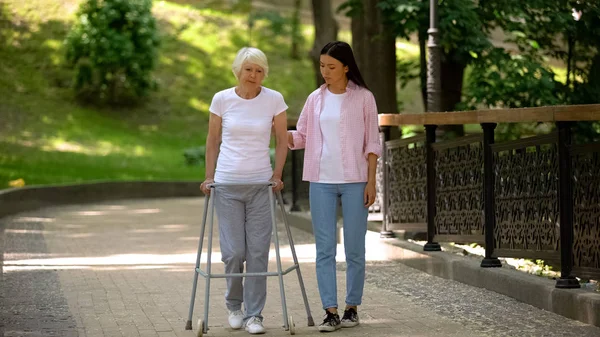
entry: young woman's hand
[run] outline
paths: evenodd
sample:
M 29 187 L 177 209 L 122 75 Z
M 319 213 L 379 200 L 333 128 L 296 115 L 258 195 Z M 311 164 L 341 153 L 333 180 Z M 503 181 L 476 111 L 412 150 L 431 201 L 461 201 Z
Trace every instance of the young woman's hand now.
M 200 188 L 205 195 L 209 195 L 210 193 L 210 187 L 207 185 L 214 183 L 214 179 L 210 178 L 207 178 L 201 183 Z
M 288 141 L 288 145 L 291 149 L 292 148 L 294 147 L 294 143 L 293 136 L 292 132 L 288 131 L 287 133 Z
M 375 181 L 368 181 L 367 184 L 365 188 L 364 195 L 364 203 L 365 207 L 369 207 L 375 202 L 376 194 L 376 185 Z

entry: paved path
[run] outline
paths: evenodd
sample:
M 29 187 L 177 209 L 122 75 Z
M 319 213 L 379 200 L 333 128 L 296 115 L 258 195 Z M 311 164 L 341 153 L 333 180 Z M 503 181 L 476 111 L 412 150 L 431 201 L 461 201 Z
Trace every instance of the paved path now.
M 195 336 L 196 319 L 203 315 L 204 281 L 200 277 L 194 316 L 194 332 L 183 330 L 187 317 L 203 200 L 192 198 L 174 199 L 123 201 L 100 204 L 51 208 L 0 220 L 0 330 L 0 336 Z M 583 337 L 600 336 L 600 329 L 544 311 L 492 292 L 432 276 L 402 265 L 393 259 L 399 248 L 382 243 L 375 234 L 368 236 L 368 262 L 364 301 L 360 309 L 361 325 L 353 329 L 346 329 L 331 334 L 349 336 L 574 336 Z M 318 323 L 322 318 L 314 269 L 314 246 L 310 235 L 292 227 L 294 238 L 314 319 Z M 211 284 L 208 336 L 247 336 L 246 331 L 234 331 L 227 327 L 223 297 L 225 281 L 216 278 Z M 323 336 L 313 327 L 306 327 L 306 316 L 295 273 L 285 276 L 288 309 L 296 322 L 296 335 Z M 282 327 L 281 306 L 277 278 L 270 278 L 267 306 L 264 312 L 267 335 L 277 336 L 289 335 Z M 338 264 L 339 300 L 344 303 L 344 262 Z M 217 242 L 215 238 L 213 259 L 215 272 L 222 272 Z M 289 247 L 281 245 L 284 268 L 292 265 Z M 276 270 L 273 251 L 269 270 Z M 285 233 L 280 231 L 281 242 L 287 243 Z M 343 251 L 339 250 L 338 261 L 343 261 Z

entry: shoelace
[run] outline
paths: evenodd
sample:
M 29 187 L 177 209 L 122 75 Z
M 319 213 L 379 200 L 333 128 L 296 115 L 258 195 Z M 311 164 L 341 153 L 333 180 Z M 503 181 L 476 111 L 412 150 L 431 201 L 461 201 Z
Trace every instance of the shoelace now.
M 336 320 L 335 314 L 328 311 L 326 311 L 326 317 L 324 319 L 323 324 L 328 323 L 335 322 Z
M 354 310 L 350 309 L 345 311 L 342 319 L 348 320 L 352 320 L 356 315 L 356 312 Z
M 255 322 L 260 323 L 261 323 L 260 319 L 259 319 L 256 317 L 251 317 L 248 322 L 247 324 L 248 326 L 254 324 Z

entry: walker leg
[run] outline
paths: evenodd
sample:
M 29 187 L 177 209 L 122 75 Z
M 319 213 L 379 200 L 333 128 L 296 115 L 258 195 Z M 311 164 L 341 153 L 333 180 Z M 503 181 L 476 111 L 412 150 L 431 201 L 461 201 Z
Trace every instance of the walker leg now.
M 208 245 L 207 256 L 207 274 L 205 288 L 204 316 L 203 324 L 202 329 L 204 334 L 206 334 L 208 330 L 208 324 L 209 302 L 210 289 L 211 273 L 211 265 L 212 245 L 213 239 L 214 217 L 214 212 L 215 208 L 214 203 L 215 194 L 217 193 L 215 188 L 212 188 L 211 193 L 213 196 L 210 200 L 209 206 L 210 210 L 210 220 Z
M 308 326 L 315 326 L 314 321 L 310 309 L 300 269 L 295 249 L 291 232 L 287 218 L 286 212 L 281 194 L 282 193 L 277 193 L 277 196 L 285 226 L 291 250 L 294 263 L 295 264 L 300 287 L 304 302 L 307 315 L 308 322 Z
M 205 203 L 203 213 L 203 217 L 202 221 L 198 247 L 197 256 L 194 272 L 193 283 L 190 305 L 189 309 L 188 318 L 185 328 L 187 330 L 192 330 L 192 318 L 195 299 L 197 286 L 198 276 L 198 270 L 200 267 L 203 242 L 206 223 L 208 207 L 210 195 L 205 197 Z
M 289 330 L 289 326 L 288 319 L 286 302 L 284 285 L 279 246 L 279 241 L 276 222 L 275 211 L 275 201 L 273 195 L 273 190 L 269 185 L 268 190 L 269 196 L 269 200 L 271 212 L 273 231 L 275 235 L 275 246 L 277 267 L 278 275 L 280 286 L 280 290 L 282 306 L 283 314 L 284 328 L 286 331 Z

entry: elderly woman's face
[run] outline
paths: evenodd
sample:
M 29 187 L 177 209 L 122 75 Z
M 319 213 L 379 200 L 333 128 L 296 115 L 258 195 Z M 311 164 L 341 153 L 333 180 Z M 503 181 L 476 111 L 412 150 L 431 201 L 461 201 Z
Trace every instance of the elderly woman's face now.
M 346 80 L 346 74 L 348 70 L 348 67 L 343 65 L 340 61 L 328 55 L 320 55 L 320 70 L 322 75 L 324 79 L 327 84 L 334 84 L 339 82 L 344 84 Z
M 247 86 L 254 87 L 258 87 L 262 85 L 262 82 L 265 76 L 264 69 L 261 67 L 253 63 L 244 63 L 241 68 L 241 71 L 239 76 L 239 80 L 240 84 Z

